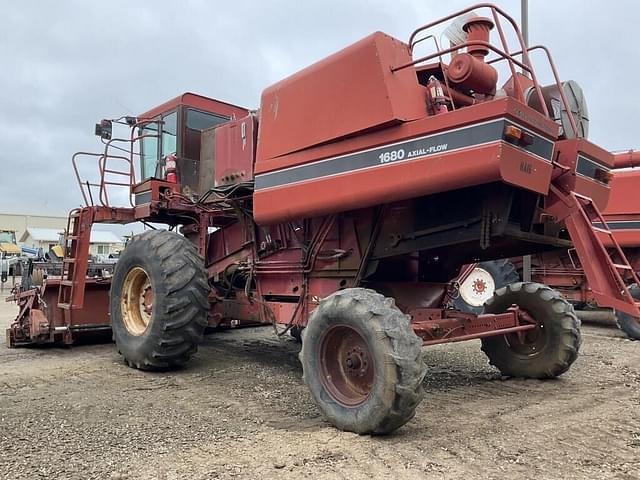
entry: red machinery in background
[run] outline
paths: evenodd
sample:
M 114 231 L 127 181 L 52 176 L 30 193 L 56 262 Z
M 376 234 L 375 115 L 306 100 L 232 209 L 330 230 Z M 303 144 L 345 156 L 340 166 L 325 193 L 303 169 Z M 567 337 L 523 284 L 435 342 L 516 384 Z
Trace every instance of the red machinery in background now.
M 574 248 L 566 250 L 551 251 L 534 255 L 529 259 L 521 257 L 479 264 L 461 283 L 456 305 L 465 310 L 480 311 L 484 302 L 490 298 L 496 289 L 525 278 L 552 286 L 576 306 L 578 316 L 585 321 L 616 323 L 632 339 L 640 339 L 640 318 L 621 311 L 617 313 L 614 308 L 594 295 L 587 272 L 583 267 Z M 634 272 L 640 272 L 640 184 L 640 151 L 631 150 L 614 154 L 615 162 L 610 183 L 611 191 L 607 205 L 601 214 L 608 231 L 600 231 L 605 224 L 597 219 L 594 225 L 603 244 L 607 249 L 622 248 Z M 629 290 L 636 299 L 640 299 L 640 288 L 634 283 L 629 285 Z
M 515 21 L 496 6 L 480 4 L 418 28 L 406 43 L 378 32 L 263 90 L 258 113 L 188 93 L 139 117 L 121 120 L 132 128 L 128 139 L 111 138 L 113 122 L 103 121 L 96 130 L 107 143 L 103 153 L 75 155 L 74 166 L 83 158 L 97 159 L 98 181 L 87 181 L 76 171 L 87 207 L 71 212 L 62 279 L 55 287 L 58 301 L 42 302 L 41 288 L 19 292 L 20 314 L 7 333 L 11 344 L 52 338 L 51 329 L 59 317 L 68 342 L 86 307 L 88 240 L 92 224 L 101 222 L 165 224 L 169 230 L 152 230 L 133 238 L 120 257 L 110 284 L 109 312 L 94 307 L 93 316 L 111 323 L 116 344 L 128 366 L 152 371 L 184 365 L 196 350 L 206 325 L 250 320 L 273 325 L 278 334 L 303 329 L 301 359 L 305 381 L 320 411 L 336 427 L 361 433 L 387 433 L 410 421 L 421 398 L 425 371 L 420 347 L 479 338 L 490 362 L 508 376 L 551 378 L 566 372 L 577 357 L 580 344 L 579 323 L 570 304 L 546 285 L 520 282 L 498 291 L 479 315 L 450 308 L 456 285 L 449 281 L 464 264 L 572 247 L 596 280 L 593 296 L 637 317 L 640 312 L 626 285 L 637 276 L 619 249 L 607 250 L 600 236 L 608 227 L 593 225 L 609 196 L 613 155 L 584 138 L 587 128 L 586 111 L 576 83 L 561 81 L 546 48 L 525 46 Z M 451 46 L 418 56 L 416 44 L 438 38 L 435 30 L 451 19 L 457 31 Z M 541 87 L 530 54 L 533 50 L 544 53 L 555 82 Z M 112 188 L 126 188 L 130 204 L 115 206 Z M 505 66 L 501 86 L 495 64 Z M 506 38 L 518 39 L 515 48 Z M 503 23 L 511 27 L 508 38 Z

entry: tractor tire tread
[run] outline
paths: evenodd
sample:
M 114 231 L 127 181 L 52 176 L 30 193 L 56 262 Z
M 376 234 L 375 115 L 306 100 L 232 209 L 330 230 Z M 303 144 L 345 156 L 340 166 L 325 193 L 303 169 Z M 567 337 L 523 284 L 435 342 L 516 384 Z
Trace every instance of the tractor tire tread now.
M 377 339 L 389 341 L 392 346 L 393 353 L 388 360 L 395 362 L 398 380 L 395 386 L 395 399 L 383 419 L 374 425 L 369 424 L 366 419 L 362 419 L 357 427 L 349 429 L 362 434 L 384 434 L 389 433 L 403 425 L 414 417 L 416 407 L 424 397 L 423 382 L 427 368 L 422 359 L 422 341 L 413 331 L 410 324 L 410 317 L 402 313 L 395 305 L 394 299 L 388 298 L 373 290 L 362 288 L 352 288 L 339 291 L 324 299 L 314 313 L 307 327 L 302 330 L 302 348 L 299 357 L 304 366 L 306 362 L 306 357 L 316 344 L 309 340 L 309 334 L 313 335 L 313 328 L 309 328 L 315 315 L 323 315 L 323 311 L 329 303 L 334 309 L 352 309 L 360 312 L 364 317 L 368 317 L 375 327 Z M 303 380 L 308 383 L 307 374 L 303 373 Z M 344 428 L 341 424 L 336 426 Z
M 207 324 L 209 287 L 203 260 L 197 253 L 193 244 L 187 239 L 175 233 L 164 230 L 150 230 L 134 237 L 121 256 L 114 273 L 115 278 L 122 278 L 127 272 L 118 272 L 118 266 L 127 255 L 127 249 L 136 244 L 137 254 L 141 247 L 145 247 L 145 254 L 155 259 L 160 268 L 159 278 L 154 280 L 162 282 L 165 292 L 162 302 L 155 298 L 152 322 L 148 328 L 157 322 L 152 334 L 148 335 L 135 351 L 128 344 L 127 338 L 121 338 L 114 332 L 115 341 L 128 366 L 144 370 L 163 370 L 186 364 L 197 350 Z M 115 300 L 112 298 L 112 312 Z M 112 297 L 114 293 L 112 284 Z
M 485 312 L 490 313 L 500 313 L 508 307 L 507 303 L 515 303 L 514 298 L 525 296 L 530 296 L 540 303 L 546 317 L 545 327 L 548 335 L 553 335 L 551 342 L 547 344 L 546 351 L 541 352 L 542 357 L 528 365 L 516 359 L 509 349 L 503 336 L 486 337 L 482 339 L 482 350 L 489 359 L 489 363 L 497 368 L 505 376 L 543 379 L 556 377 L 566 372 L 577 358 L 581 343 L 580 322 L 575 313 L 572 305 L 556 291 L 546 285 L 530 282 L 515 282 L 497 290 L 494 296 L 485 303 Z

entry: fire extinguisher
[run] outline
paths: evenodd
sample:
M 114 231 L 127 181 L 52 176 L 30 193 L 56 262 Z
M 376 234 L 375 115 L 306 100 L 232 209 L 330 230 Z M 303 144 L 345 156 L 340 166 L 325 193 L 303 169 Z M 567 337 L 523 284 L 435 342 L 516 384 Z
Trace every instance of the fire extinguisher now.
M 170 183 L 177 183 L 177 169 L 176 156 L 171 154 L 165 158 L 165 163 L 166 181 Z
M 440 81 L 435 76 L 431 76 L 427 84 L 427 92 L 429 108 L 432 114 L 436 115 L 449 112 L 446 103 L 446 99 L 442 85 Z

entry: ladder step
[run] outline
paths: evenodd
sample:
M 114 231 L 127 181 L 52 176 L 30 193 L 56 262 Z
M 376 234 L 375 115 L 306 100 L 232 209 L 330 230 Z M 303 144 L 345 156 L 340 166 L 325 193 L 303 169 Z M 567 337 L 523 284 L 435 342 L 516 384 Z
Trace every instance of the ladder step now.
M 63 263 L 74 263 L 76 262 L 76 258 L 63 258 Z
M 61 286 L 64 286 L 71 287 L 75 285 L 75 282 L 71 280 L 61 280 L 60 283 Z
M 625 265 L 613 263 L 613 266 L 618 269 L 627 270 L 632 270 L 632 267 L 628 265 Z
M 70 310 L 71 308 L 71 304 L 69 303 L 58 303 L 58 308 L 65 310 Z
M 592 226 L 593 230 L 600 233 L 611 235 L 612 233 L 611 231 L 606 229 L 594 226 Z
M 68 235 L 67 238 L 67 240 L 76 240 L 80 237 L 76 235 Z

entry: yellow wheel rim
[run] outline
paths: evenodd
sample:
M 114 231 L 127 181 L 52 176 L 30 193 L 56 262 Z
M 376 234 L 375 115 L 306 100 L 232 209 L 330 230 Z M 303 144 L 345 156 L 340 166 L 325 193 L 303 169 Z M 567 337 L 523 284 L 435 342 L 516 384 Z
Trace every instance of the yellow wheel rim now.
M 150 323 L 152 315 L 153 299 L 153 290 L 147 273 L 142 267 L 133 267 L 127 274 L 124 281 L 121 297 L 121 310 L 124 326 L 131 335 L 138 336 L 142 335 L 147 329 Z

